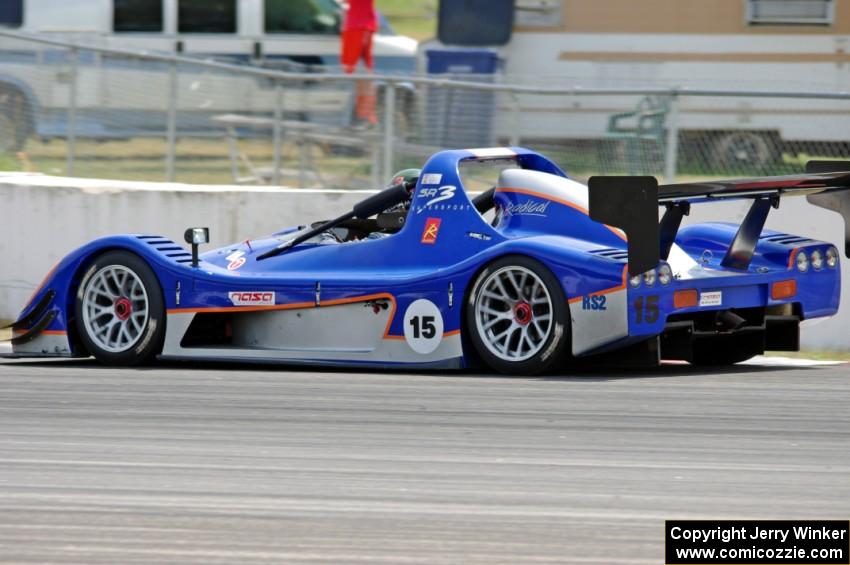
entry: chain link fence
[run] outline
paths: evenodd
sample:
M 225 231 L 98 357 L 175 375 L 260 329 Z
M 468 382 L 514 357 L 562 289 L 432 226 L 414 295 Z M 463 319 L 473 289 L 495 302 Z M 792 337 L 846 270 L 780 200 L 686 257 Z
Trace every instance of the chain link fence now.
M 850 93 L 687 89 L 659 86 L 648 88 L 507 84 L 496 75 L 443 75 L 432 77 L 344 75 L 315 72 L 286 72 L 177 56 L 80 45 L 4 31 L 0 33 L 0 170 L 24 170 L 69 176 L 214 184 L 261 184 L 337 188 L 373 188 L 383 185 L 395 170 L 421 165 L 437 149 L 519 144 L 546 153 L 577 179 L 596 174 L 652 174 L 669 180 L 678 179 L 785 174 L 800 172 L 807 159 L 850 159 L 846 132 L 850 127 Z M 357 92 L 374 94 L 378 123 L 364 128 L 354 123 Z

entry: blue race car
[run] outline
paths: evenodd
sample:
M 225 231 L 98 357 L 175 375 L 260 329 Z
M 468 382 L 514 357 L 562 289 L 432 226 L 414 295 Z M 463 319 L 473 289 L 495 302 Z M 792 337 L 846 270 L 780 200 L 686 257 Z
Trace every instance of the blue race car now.
M 798 350 L 800 320 L 833 315 L 839 307 L 839 251 L 832 244 L 763 229 L 768 213 L 784 195 L 807 195 L 812 203 L 850 216 L 850 173 L 845 162 L 811 162 L 805 175 L 659 186 L 653 177 L 591 177 L 588 188 L 570 179 L 549 159 L 521 147 L 437 152 L 421 170 L 400 176 L 391 187 L 366 199 L 340 218 L 199 254 L 198 246 L 209 241 L 207 228 L 190 228 L 185 235 L 192 251 L 156 235 L 120 235 L 96 240 L 67 255 L 48 275 L 14 324 L 13 357 L 94 357 L 107 364 L 130 365 L 155 359 L 210 360 L 402 368 L 461 368 L 483 364 L 506 374 L 533 374 L 557 369 L 561 362 L 578 357 L 641 364 L 676 358 L 698 364 L 731 364 L 770 350 Z M 692 204 L 730 198 L 752 200 L 751 209 L 742 224 L 708 223 L 679 227 Z M 503 168 L 494 187 L 471 200 L 460 179 L 459 165 L 471 161 L 497 161 Z M 667 208 L 659 223 L 659 205 Z M 844 252 L 850 254 L 850 230 Z

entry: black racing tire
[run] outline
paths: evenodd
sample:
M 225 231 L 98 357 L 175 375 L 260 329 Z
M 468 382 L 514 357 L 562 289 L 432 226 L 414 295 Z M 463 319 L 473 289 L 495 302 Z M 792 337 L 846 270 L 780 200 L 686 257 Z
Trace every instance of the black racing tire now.
M 466 329 L 475 350 L 486 365 L 498 372 L 509 375 L 533 375 L 551 371 L 563 358 L 571 341 L 569 313 L 565 294 L 560 283 L 548 268 L 538 261 L 522 255 L 509 255 L 489 263 L 477 276 L 467 296 L 465 308 Z M 500 338 L 505 332 L 509 332 L 506 337 Z M 522 295 L 517 291 L 522 288 Z
M 85 271 L 76 295 L 75 320 L 78 335 L 86 349 L 100 362 L 107 365 L 128 366 L 139 365 L 151 362 L 162 349 L 166 327 L 166 316 L 161 286 L 151 267 L 137 255 L 124 251 L 109 251 L 95 258 Z

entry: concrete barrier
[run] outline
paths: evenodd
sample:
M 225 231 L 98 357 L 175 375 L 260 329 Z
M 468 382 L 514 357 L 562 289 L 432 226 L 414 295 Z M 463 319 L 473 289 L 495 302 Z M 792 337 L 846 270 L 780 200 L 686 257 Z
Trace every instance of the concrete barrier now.
M 14 319 L 31 293 L 51 267 L 70 251 L 95 238 L 118 233 L 144 233 L 161 235 L 182 243 L 184 230 L 190 226 L 210 226 L 211 244 L 207 249 L 274 232 L 288 226 L 338 216 L 364 197 L 363 193 L 339 190 L 321 190 L 262 187 L 208 186 L 66 178 L 36 175 L 0 175 L 0 319 Z
M 209 226 L 211 230 L 211 248 L 273 232 L 285 227 L 334 216 L 344 212 L 363 197 L 363 193 L 339 190 L 321 190 L 262 187 L 208 186 L 64 178 L 39 175 L 9 174 L 0 177 L 0 318 L 14 319 L 32 291 L 55 262 L 75 248 L 94 238 L 117 233 L 155 233 L 181 242 L 183 231 L 190 226 Z M 843 224 L 839 215 L 808 205 L 803 197 L 783 200 L 780 209 L 771 212 L 767 227 L 833 242 L 843 249 Z M 807 323 L 802 331 L 804 346 L 809 348 L 850 350 L 850 278 L 845 278 L 842 287 L 843 311 L 832 319 Z M 689 222 L 712 220 L 742 221 L 747 209 L 746 202 L 694 206 Z

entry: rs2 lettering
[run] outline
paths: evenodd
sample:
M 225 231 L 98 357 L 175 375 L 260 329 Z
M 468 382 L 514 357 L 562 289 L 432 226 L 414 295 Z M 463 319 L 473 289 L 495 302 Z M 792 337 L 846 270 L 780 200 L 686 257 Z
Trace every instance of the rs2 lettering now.
M 604 295 L 591 295 L 589 296 L 584 296 L 582 299 L 582 309 L 584 310 L 603 311 L 607 310 L 606 301 L 607 303 L 607 297 Z

